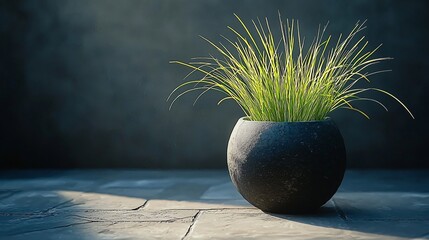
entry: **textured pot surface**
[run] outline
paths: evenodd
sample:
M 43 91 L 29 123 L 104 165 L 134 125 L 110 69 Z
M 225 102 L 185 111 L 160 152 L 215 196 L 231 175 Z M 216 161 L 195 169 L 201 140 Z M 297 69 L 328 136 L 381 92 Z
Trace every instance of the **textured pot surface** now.
M 272 122 L 248 121 L 241 117 L 234 128 L 229 141 L 227 155 L 229 172 L 232 180 L 237 189 L 244 198 L 252 204 L 263 211 L 277 213 L 304 213 L 316 210 L 330 199 L 337 190 L 344 176 L 346 161 L 346 154 L 343 139 L 338 129 L 333 121 L 329 119 L 321 121 L 301 122 Z

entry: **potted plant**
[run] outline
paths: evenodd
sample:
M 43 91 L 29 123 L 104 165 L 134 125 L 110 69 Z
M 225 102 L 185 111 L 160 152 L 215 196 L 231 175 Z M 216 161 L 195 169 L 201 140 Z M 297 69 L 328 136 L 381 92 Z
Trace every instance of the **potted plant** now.
M 353 106 L 355 101 L 371 101 L 388 110 L 382 103 L 372 98 L 362 97 L 363 93 L 370 91 L 380 92 L 394 98 L 413 117 L 412 113 L 400 100 L 390 93 L 382 89 L 356 87 L 359 81 L 369 81 L 368 76 L 384 71 L 367 72 L 368 68 L 389 58 L 373 58 L 374 53 L 378 48 L 367 51 L 365 36 L 355 38 L 365 28 L 364 23 L 357 23 L 349 34 L 333 41 L 331 36 L 325 37 L 326 26 L 320 29 L 312 42 L 307 48 L 301 35 L 298 22 L 288 20 L 284 25 L 280 15 L 280 40 L 275 39 L 267 19 L 262 23 L 259 19 L 252 22 L 253 33 L 240 18 L 235 15 L 242 28 L 242 33 L 228 26 L 237 38 L 233 40 L 225 38 L 227 45 L 222 43 L 216 44 L 202 37 L 221 54 L 220 58 L 212 56 L 188 63 L 177 61 L 173 62 L 190 68 L 204 75 L 199 79 L 186 81 L 171 92 L 169 99 L 179 90 L 184 90 L 173 99 L 171 105 L 182 95 L 197 90 L 202 91 L 197 100 L 208 91 L 213 90 L 225 93 L 226 97 L 220 100 L 219 104 L 226 100 L 234 100 L 241 108 L 246 116 L 239 119 L 233 130 L 228 144 L 227 155 L 228 168 L 232 181 L 242 196 L 252 204 L 263 211 L 277 213 L 302 213 L 315 210 L 327 202 L 337 190 L 343 178 L 346 165 L 346 154 L 343 140 L 339 130 L 332 119 L 328 117 L 329 113 L 341 108 L 353 110 L 368 118 L 365 112 Z

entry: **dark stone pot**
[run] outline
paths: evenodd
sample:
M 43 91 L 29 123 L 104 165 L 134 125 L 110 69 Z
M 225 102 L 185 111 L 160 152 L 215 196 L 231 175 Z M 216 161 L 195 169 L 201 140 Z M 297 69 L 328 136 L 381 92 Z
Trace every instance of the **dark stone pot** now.
M 234 128 L 228 144 L 227 157 L 230 176 L 237 189 L 246 200 L 256 207 L 266 212 L 277 213 L 305 213 L 315 211 L 329 200 L 337 190 L 343 178 L 346 165 L 346 154 L 343 139 L 338 129 L 333 121 L 329 119 L 321 121 L 297 122 L 272 122 L 250 121 L 240 118 Z

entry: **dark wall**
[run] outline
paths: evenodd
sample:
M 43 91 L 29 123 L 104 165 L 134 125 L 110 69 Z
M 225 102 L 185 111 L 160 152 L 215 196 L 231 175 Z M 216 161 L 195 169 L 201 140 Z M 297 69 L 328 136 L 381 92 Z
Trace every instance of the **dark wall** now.
M 232 103 L 216 106 L 218 94 L 207 94 L 193 108 L 192 103 L 195 96 L 186 96 L 169 111 L 165 99 L 189 70 L 167 63 L 173 59 L 186 60 L 195 56 L 205 56 L 215 51 L 197 36 L 202 35 L 217 42 L 221 34 L 230 36 L 226 25 L 238 26 L 232 13 L 236 13 L 246 20 L 267 16 L 275 26 L 278 11 L 286 18 L 299 19 L 304 34 L 310 37 L 317 29 L 318 24 L 330 21 L 329 32 L 336 36 L 341 32 L 348 32 L 357 20 L 368 20 L 365 33 L 372 47 L 384 44 L 376 56 L 389 56 L 395 59 L 381 66 L 393 69 L 393 72 L 372 77 L 372 85 L 392 92 L 406 103 L 417 118 L 413 121 L 398 104 L 389 98 L 377 95 L 390 108 L 389 113 L 371 103 L 360 105 L 373 117 L 368 121 L 356 113 L 345 110 L 332 114 L 343 134 L 348 152 L 349 167 L 429 167 L 429 162 L 424 155 L 428 130 L 428 99 L 426 93 L 429 88 L 428 61 L 429 25 L 429 1 L 358 0 L 352 1 L 283 1 L 157 0 L 94 0 L 28 1 L 0 1 L 0 79 L 1 119 L 0 162 L 1 168 L 18 167 L 104 167 L 199 168 L 226 167 L 225 152 L 229 135 L 236 121 L 242 114 L 239 108 Z

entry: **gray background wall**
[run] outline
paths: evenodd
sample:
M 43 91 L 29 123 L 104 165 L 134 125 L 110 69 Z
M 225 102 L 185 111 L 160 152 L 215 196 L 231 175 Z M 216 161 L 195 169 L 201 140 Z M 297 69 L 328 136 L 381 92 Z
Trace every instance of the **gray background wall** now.
M 216 107 L 217 94 L 208 94 L 193 108 L 192 103 L 196 95 L 184 97 L 169 111 L 165 99 L 173 88 L 182 81 L 188 70 L 168 63 L 173 59 L 186 60 L 195 56 L 205 56 L 215 51 L 197 36 L 202 35 L 216 41 L 221 40 L 219 34 L 229 35 L 226 25 L 238 26 L 232 14 L 236 13 L 246 20 L 267 16 L 276 25 L 278 10 L 286 18 L 299 19 L 305 35 L 311 36 L 317 29 L 318 24 L 330 21 L 329 32 L 335 36 L 351 29 L 356 21 L 368 19 L 366 34 L 373 48 L 380 43 L 384 44 L 377 56 L 389 56 L 395 58 L 380 67 L 392 68 L 393 72 L 373 77 L 373 86 L 383 88 L 392 92 L 406 103 L 417 118 L 413 121 L 400 106 L 392 100 L 383 96 L 378 96 L 391 110 L 386 112 L 371 103 L 362 105 L 373 119 L 367 120 L 355 113 L 344 110 L 332 114 L 343 134 L 348 152 L 349 167 L 429 167 L 429 162 L 425 155 L 427 135 L 428 99 L 425 95 L 429 86 L 427 71 L 429 67 L 428 1 L 359 0 L 349 1 L 284 1 L 158 0 L 93 0 L 0 1 L 0 75 L 1 81 L 0 94 L 1 104 L 0 163 L 2 168 L 57 167 L 134 167 L 157 168 L 220 168 L 226 166 L 225 151 L 229 135 L 236 121 L 242 114 L 239 108 L 230 102 Z

